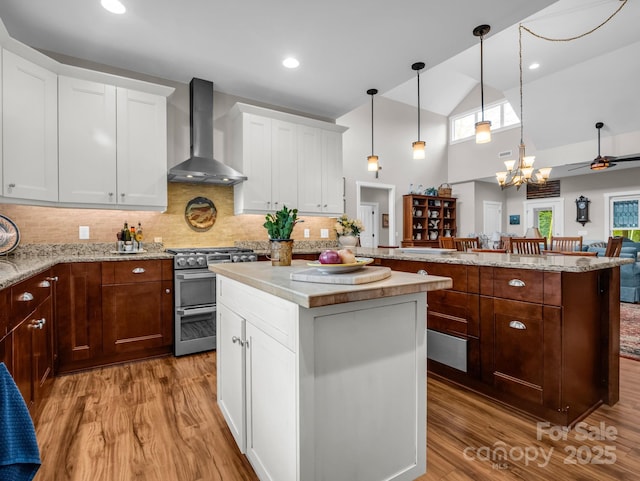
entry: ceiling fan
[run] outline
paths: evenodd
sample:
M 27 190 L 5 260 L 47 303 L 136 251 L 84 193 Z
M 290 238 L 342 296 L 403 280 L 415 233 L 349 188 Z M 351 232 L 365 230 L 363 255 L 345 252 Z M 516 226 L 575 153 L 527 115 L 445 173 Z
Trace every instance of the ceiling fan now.
M 640 154 L 634 154 L 623 156 L 601 156 L 600 147 L 600 131 L 604 124 L 603 122 L 598 122 L 595 124 L 598 134 L 598 155 L 594 160 L 587 165 L 583 165 L 569 170 L 570 171 L 575 170 L 589 166 L 590 170 L 604 170 L 610 167 L 614 167 L 618 162 L 640 161 Z

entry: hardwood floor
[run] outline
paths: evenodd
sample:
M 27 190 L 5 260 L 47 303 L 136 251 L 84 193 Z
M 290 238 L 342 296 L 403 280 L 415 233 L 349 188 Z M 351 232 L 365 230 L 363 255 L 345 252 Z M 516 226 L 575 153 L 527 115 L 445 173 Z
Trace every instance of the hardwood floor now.
M 205 353 L 178 358 L 170 357 L 106 368 L 56 378 L 51 395 L 40 414 L 37 430 L 43 464 L 34 481 L 130 481 L 176 481 L 257 480 L 249 462 L 239 453 L 216 404 L 215 353 Z M 589 416 L 581 428 L 563 433 L 552 426 L 537 439 L 536 421 L 511 412 L 481 397 L 434 379 L 428 379 L 427 450 L 427 473 L 419 481 L 451 480 L 636 480 L 640 471 L 640 362 L 621 359 L 621 401 L 614 407 L 602 406 Z M 507 456 L 494 457 L 502 446 Z M 591 439 L 584 439 L 590 428 Z

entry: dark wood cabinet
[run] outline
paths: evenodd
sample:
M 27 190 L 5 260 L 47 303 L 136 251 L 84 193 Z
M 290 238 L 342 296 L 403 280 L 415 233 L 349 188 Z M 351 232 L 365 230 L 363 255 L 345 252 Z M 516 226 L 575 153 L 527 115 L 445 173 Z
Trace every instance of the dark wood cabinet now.
M 601 403 L 615 404 L 618 399 L 619 318 L 615 318 L 619 292 L 619 268 L 579 272 L 564 272 L 415 261 L 376 259 L 376 264 L 407 272 L 425 271 L 429 274 L 450 277 L 454 280 L 452 289 L 430 292 L 427 298 L 427 328 L 466 343 L 466 371 L 433 359 L 428 359 L 428 372 L 482 393 L 525 412 L 561 425 L 569 425 L 578 421 Z M 428 352 L 436 346 L 430 344 Z
M 143 261 L 102 262 L 102 286 L 103 348 L 105 356 L 129 355 L 133 353 L 156 353 L 171 348 L 173 343 L 173 307 L 172 264 L 171 260 L 149 260 Z
M 403 236 L 402 247 L 409 247 L 417 246 L 426 247 L 438 247 L 440 237 L 457 237 L 456 198 L 409 194 L 403 196 Z
M 65 373 L 115 363 L 171 354 L 173 344 L 173 265 L 171 259 L 156 260 L 135 260 L 104 262 L 71 263 L 55 266 L 54 273 L 58 277 L 56 301 L 57 331 L 57 372 Z
M 58 278 L 56 286 L 56 302 L 55 306 L 57 326 L 57 355 L 56 362 L 57 372 L 63 373 L 96 365 L 102 355 L 102 336 L 103 322 L 102 318 L 101 263 L 97 262 L 74 263 L 58 264 L 53 269 L 54 276 Z
M 2 297 L 9 304 L 8 325 L 9 331 L 2 343 L 0 352 L 32 415 L 36 414 L 51 385 L 53 377 L 53 363 L 54 341 L 53 337 L 54 323 L 52 304 L 53 292 L 53 281 L 48 270 L 12 286 Z

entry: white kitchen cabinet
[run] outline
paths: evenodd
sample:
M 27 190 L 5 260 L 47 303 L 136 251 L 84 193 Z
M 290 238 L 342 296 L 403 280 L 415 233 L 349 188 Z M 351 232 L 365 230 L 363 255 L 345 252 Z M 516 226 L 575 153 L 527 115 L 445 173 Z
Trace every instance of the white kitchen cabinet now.
M 239 448 L 247 457 L 262 480 L 282 481 L 295 480 L 297 467 L 296 450 L 296 363 L 294 335 L 295 306 L 291 303 L 274 298 L 257 291 L 247 291 L 240 283 L 217 277 L 217 292 L 221 292 L 217 305 L 217 380 L 218 404 Z M 247 294 L 255 295 L 260 302 L 250 305 L 246 304 Z
M 113 85 L 60 76 L 58 86 L 59 108 L 59 198 L 60 202 L 69 202 L 95 204 L 116 203 L 116 89 Z
M 342 133 L 308 126 L 299 126 L 299 133 L 299 199 L 299 213 L 340 215 L 344 211 L 343 204 L 342 149 Z
M 424 292 L 383 298 L 307 308 L 217 273 L 217 343 L 218 403 L 240 450 L 247 456 L 261 481 L 327 480 L 350 481 L 354 479 L 407 481 L 414 479 L 425 472 L 426 406 L 426 344 L 424 324 L 426 313 L 426 297 Z
M 216 349 L 217 353 L 217 399 L 219 407 L 236 442 L 242 452 L 246 452 L 245 378 L 245 352 L 244 348 L 245 336 L 245 320 L 221 302 L 217 307 Z
M 59 81 L 60 175 L 60 202 L 103 205 L 117 207 L 167 207 L 166 157 L 166 101 L 165 97 L 118 87 L 107 84 L 61 76 Z
M 342 134 L 347 128 L 326 122 L 244 104 L 238 103 L 231 109 L 231 151 L 229 156 L 231 165 L 248 177 L 247 181 L 234 186 L 235 213 L 262 213 L 281 209 L 283 205 L 298 208 L 301 213 L 334 215 L 342 213 Z
M 235 207 L 236 213 L 261 213 L 280 209 L 284 204 L 291 208 L 296 207 L 298 190 L 297 173 L 297 133 L 295 124 L 252 114 L 246 114 L 236 117 L 233 140 L 235 153 L 241 158 L 239 170 L 250 179 L 236 186 Z
M 5 49 L 2 56 L 2 116 L 3 162 L 2 195 L 9 198 L 45 201 L 58 201 L 58 148 L 57 113 L 57 75 L 50 71 Z
M 116 92 L 117 104 L 117 186 L 118 206 L 148 206 L 167 207 L 167 138 L 166 97 L 119 87 Z

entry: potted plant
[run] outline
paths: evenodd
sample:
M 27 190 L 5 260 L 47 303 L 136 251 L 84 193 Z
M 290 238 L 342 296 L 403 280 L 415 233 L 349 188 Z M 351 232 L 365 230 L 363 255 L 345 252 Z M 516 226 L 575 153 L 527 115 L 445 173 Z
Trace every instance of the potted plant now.
M 294 226 L 299 223 L 304 221 L 297 218 L 298 209 L 289 209 L 285 204 L 283 208 L 276 212 L 267 214 L 263 225 L 267 230 L 271 244 L 271 257 L 272 265 L 277 266 L 287 266 L 291 264 L 292 248 L 293 242 L 291 236 Z
M 349 219 L 347 215 L 344 214 L 337 218 L 334 228 L 337 235 L 339 244 L 344 247 L 353 247 L 357 245 L 358 239 L 361 232 L 364 231 L 364 227 L 361 221 L 357 219 Z

